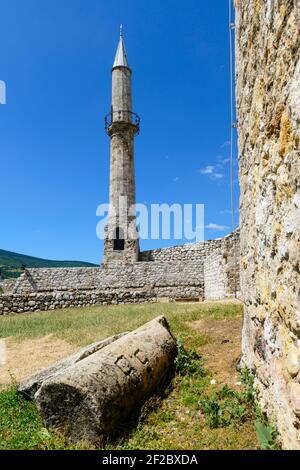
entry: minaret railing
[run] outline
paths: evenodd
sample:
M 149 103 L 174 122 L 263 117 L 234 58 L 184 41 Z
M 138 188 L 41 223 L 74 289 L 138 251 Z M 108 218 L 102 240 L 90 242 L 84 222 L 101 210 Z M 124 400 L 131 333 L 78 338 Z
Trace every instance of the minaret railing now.
M 139 134 L 140 130 L 140 119 L 139 115 L 129 110 L 116 110 L 118 111 L 113 111 L 109 113 L 105 116 L 105 129 L 107 132 L 112 125 L 112 124 L 117 123 L 129 123 L 135 126 L 136 128 L 136 133 Z

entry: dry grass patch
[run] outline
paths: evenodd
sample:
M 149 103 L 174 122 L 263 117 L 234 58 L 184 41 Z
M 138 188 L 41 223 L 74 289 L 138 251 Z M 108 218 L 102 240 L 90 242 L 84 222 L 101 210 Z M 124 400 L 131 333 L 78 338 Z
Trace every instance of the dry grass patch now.
M 35 339 L 18 342 L 13 338 L 7 338 L 4 340 L 5 348 L 5 360 L 0 366 L 0 389 L 6 388 L 10 386 L 14 383 L 18 383 L 25 378 L 30 376 L 53 363 L 67 356 L 76 350 L 77 347 L 55 337 L 51 334 L 44 337 Z
M 236 388 L 236 384 L 238 380 L 237 365 L 241 356 L 241 345 L 242 317 L 238 316 L 233 318 L 220 319 L 207 318 L 188 323 L 190 327 L 201 334 L 205 335 L 207 344 L 203 345 L 199 350 L 205 361 L 206 365 L 214 379 L 216 379 L 218 385 L 226 384 L 232 388 Z

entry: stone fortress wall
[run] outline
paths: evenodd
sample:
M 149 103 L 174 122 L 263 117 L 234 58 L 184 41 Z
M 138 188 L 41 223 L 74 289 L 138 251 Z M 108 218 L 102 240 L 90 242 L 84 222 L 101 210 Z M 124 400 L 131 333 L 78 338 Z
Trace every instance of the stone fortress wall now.
M 239 163 L 241 194 L 240 208 L 241 224 L 241 290 L 245 308 L 245 316 L 243 334 L 243 360 L 255 374 L 257 388 L 262 406 L 276 426 L 285 449 L 300 449 L 300 225 L 300 0 L 236 0 L 236 60 L 237 106 L 239 137 Z
M 132 264 L 113 264 L 102 266 L 98 268 L 66 268 L 28 269 L 14 282 L 9 281 L 3 284 L 4 294 L 0 296 L 0 314 L 17 313 L 89 305 L 134 302 L 155 302 L 163 299 L 172 301 L 178 299 L 220 299 L 236 295 L 234 286 L 239 286 L 239 258 L 237 258 L 237 270 L 232 263 L 234 250 L 239 251 L 239 231 L 237 230 L 225 238 L 140 253 L 140 261 Z M 222 263 L 214 263 L 215 254 L 222 259 Z M 235 273 L 236 279 L 234 283 L 230 280 Z M 215 284 L 222 287 L 213 288 Z
M 206 257 L 204 263 L 204 298 L 210 300 L 219 300 L 231 297 L 240 297 L 240 250 L 239 241 L 235 238 L 231 237 L 227 239 L 225 244 L 215 250 Z
M 140 252 L 139 257 L 139 261 L 149 262 L 153 261 L 158 262 L 176 262 L 174 261 L 183 262 L 197 261 L 203 262 L 204 258 L 208 255 L 212 253 L 223 245 L 225 239 L 217 239 L 215 240 L 210 240 L 202 242 L 186 244 L 168 248 L 155 249 L 153 250 Z

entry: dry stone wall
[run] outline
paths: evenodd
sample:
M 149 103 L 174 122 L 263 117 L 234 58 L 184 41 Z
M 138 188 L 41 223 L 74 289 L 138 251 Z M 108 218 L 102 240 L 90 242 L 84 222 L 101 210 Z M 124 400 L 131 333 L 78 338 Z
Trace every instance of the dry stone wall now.
M 278 427 L 284 449 L 300 449 L 300 306 L 299 297 L 300 275 L 300 48 L 299 22 L 300 18 L 300 0 L 236 0 L 236 67 L 241 199 L 240 209 L 241 223 L 241 287 L 245 308 L 245 316 L 243 332 L 243 360 L 253 370 L 262 406 Z
M 166 298 L 170 300 L 195 298 L 204 299 L 204 261 L 207 253 L 213 253 L 217 248 L 225 257 L 234 244 L 239 244 L 239 232 L 237 231 L 223 239 L 214 240 L 200 244 L 192 244 L 151 252 L 141 253 L 141 259 L 152 258 L 156 261 L 140 261 L 135 263 L 118 265 L 118 263 L 101 266 L 97 268 L 65 268 L 29 269 L 13 283 L 7 284 L 4 295 L 0 295 L 0 314 L 17 313 L 100 304 L 135 302 L 153 302 L 161 298 Z M 213 276 L 209 282 L 214 282 Z
M 9 292 L 13 290 L 16 283 L 16 279 L 14 278 L 10 278 L 8 279 L 0 280 L 0 294 L 3 292 Z

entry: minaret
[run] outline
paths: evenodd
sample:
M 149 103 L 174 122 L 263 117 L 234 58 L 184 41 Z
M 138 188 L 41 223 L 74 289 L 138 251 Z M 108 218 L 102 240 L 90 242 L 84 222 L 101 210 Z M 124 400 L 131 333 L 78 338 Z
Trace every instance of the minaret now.
M 104 263 L 132 263 L 138 261 L 139 247 L 138 235 L 136 227 L 134 159 L 134 138 L 139 132 L 139 117 L 132 110 L 131 72 L 126 54 L 121 25 L 120 30 L 120 38 L 112 70 L 112 103 L 111 112 L 105 117 L 105 127 L 110 140 L 110 204 L 108 224 L 106 228 L 104 247 Z

